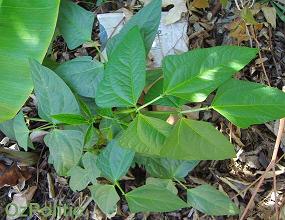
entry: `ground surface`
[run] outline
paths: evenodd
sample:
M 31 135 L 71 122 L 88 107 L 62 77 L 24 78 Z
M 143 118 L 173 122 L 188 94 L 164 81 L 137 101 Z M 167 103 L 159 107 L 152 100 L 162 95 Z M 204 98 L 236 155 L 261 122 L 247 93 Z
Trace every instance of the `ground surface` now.
M 200 48 L 229 44 L 259 47 L 261 52 L 260 57 L 237 75 L 236 77 L 262 83 L 280 88 L 285 84 L 285 25 L 279 18 L 275 29 L 267 22 L 261 10 L 254 15 L 257 21 L 263 25 L 254 25 L 248 26 L 248 34 L 243 26 L 239 11 L 233 1 L 224 9 L 218 1 L 210 1 L 209 7 L 194 10 L 188 3 L 189 12 L 187 16 L 189 20 L 188 34 L 189 38 L 189 49 Z M 198 118 L 214 123 L 224 134 L 229 136 L 233 144 L 235 144 L 238 157 L 234 160 L 218 161 L 202 161 L 187 178 L 187 185 L 192 186 L 204 182 L 214 185 L 224 191 L 243 209 L 249 200 L 257 179 L 265 170 L 271 158 L 272 151 L 276 137 L 274 131 L 278 125 L 272 122 L 265 125 L 253 126 L 248 129 L 239 129 L 232 125 L 225 119 L 213 112 L 199 113 Z M 20 189 L 26 188 L 37 184 L 38 187 L 32 201 L 43 205 L 52 201 L 74 205 L 82 205 L 87 201 L 87 212 L 91 216 L 87 219 L 105 219 L 106 217 L 95 207 L 93 202 L 87 200 L 90 196 L 88 191 L 77 193 L 72 192 L 68 186 L 68 180 L 57 176 L 52 166 L 48 165 L 48 151 L 44 145 L 38 144 L 35 151 L 41 155 L 39 162 L 30 172 L 32 176 Z M 185 209 L 180 212 L 175 212 L 163 214 L 139 214 L 135 216 L 128 213 L 126 204 L 123 200 L 119 207 L 118 214 L 111 219 L 238 219 L 224 217 L 214 218 L 204 215 L 192 209 Z M 274 197 L 272 197 L 272 179 L 267 177 L 255 200 L 255 205 L 249 213 L 250 219 L 270 219 L 274 209 Z M 58 37 L 53 44 L 52 57 L 60 62 L 82 55 L 98 56 L 96 50 L 82 47 L 72 51 L 68 50 L 62 38 Z M 105 13 L 114 11 L 123 7 L 135 11 L 142 6 L 138 1 L 119 1 L 107 3 L 100 7 L 96 7 L 92 1 L 76 1 L 82 6 L 95 13 Z M 281 148 L 278 154 L 279 159 L 278 166 L 277 187 L 279 194 L 279 201 L 280 207 L 285 202 L 283 195 L 285 188 L 285 160 L 281 158 L 284 152 Z M 133 186 L 139 185 L 145 176 L 144 169 L 134 168 L 128 174 L 129 179 L 124 182 L 123 186 L 127 191 Z M 0 216 L 4 216 L 4 208 L 7 203 L 11 202 L 11 194 L 14 190 L 10 187 L 5 187 L 0 190 Z M 25 106 L 27 114 L 31 117 L 36 117 L 37 113 L 32 98 Z M 98 22 L 94 23 L 93 40 L 98 40 Z M 50 200 L 50 186 L 54 186 L 55 198 Z M 41 122 L 34 122 L 29 125 L 31 129 L 41 126 Z M 14 144 L 9 141 L 5 146 Z M 48 175 L 52 184 L 48 183 Z M 256 11 L 259 7 L 255 5 Z M 1 140 L 5 137 L 1 135 Z

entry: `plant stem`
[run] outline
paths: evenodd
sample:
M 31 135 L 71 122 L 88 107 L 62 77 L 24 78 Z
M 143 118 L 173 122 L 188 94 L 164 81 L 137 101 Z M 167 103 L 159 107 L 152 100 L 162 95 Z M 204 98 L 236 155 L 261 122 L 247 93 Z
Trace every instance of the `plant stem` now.
M 176 178 L 174 176 L 174 180 L 180 184 L 183 188 L 187 190 L 188 188 L 180 181 Z
M 150 105 L 155 102 L 164 97 L 164 95 L 161 95 L 159 96 L 147 103 L 143 105 L 136 109 L 136 112 L 138 112 L 142 109 Z
M 205 107 L 196 109 L 192 109 L 186 110 L 179 112 L 182 114 L 196 112 L 202 111 L 206 111 L 212 109 L 212 107 L 210 106 Z
M 95 42 L 94 45 L 94 46 L 97 51 L 102 59 L 103 61 L 103 63 L 107 63 L 107 60 L 104 55 L 96 44 Z
M 33 121 L 44 122 L 48 122 L 46 120 L 38 118 L 31 118 L 27 117 L 28 120 Z
M 134 108 L 130 108 L 132 109 L 126 109 L 118 111 L 115 111 L 114 114 L 127 114 L 135 112 L 137 110 Z
M 125 194 L 125 193 L 123 189 L 122 189 L 120 185 L 116 180 L 115 185 L 115 187 L 116 185 L 124 196 Z

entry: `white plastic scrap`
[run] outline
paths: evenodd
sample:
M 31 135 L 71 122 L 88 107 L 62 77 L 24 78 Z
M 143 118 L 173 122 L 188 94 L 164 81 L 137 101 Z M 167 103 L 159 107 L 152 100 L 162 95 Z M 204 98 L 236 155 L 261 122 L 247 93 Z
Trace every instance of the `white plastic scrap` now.
M 149 57 L 151 58 L 150 67 L 153 68 L 161 67 L 161 62 L 164 56 L 169 55 L 182 53 L 188 51 L 188 35 L 187 37 L 188 22 L 184 19 L 179 21 L 172 24 L 166 24 L 163 22 L 168 13 L 163 11 L 161 20 L 157 34 L 152 46 Z M 97 15 L 98 20 L 100 24 L 100 40 L 103 47 L 105 46 L 108 39 L 118 33 L 125 23 L 125 17 L 123 13 L 109 13 L 107 14 L 101 14 Z M 102 52 L 106 55 L 105 51 Z

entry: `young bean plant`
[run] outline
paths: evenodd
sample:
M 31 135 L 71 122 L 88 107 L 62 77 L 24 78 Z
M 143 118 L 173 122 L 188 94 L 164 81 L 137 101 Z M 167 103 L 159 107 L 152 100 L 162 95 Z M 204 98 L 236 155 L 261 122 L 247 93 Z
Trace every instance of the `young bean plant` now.
M 69 185 L 73 191 L 80 191 L 88 187 L 95 202 L 104 213 L 109 214 L 116 212 L 117 204 L 120 198 L 127 202 L 130 212 L 167 212 L 192 207 L 209 215 L 235 215 L 239 213 L 238 207 L 231 201 L 229 197 L 212 186 L 205 184 L 193 188 L 186 185 L 184 177 L 202 160 L 223 160 L 235 157 L 234 145 L 209 122 L 188 119 L 187 114 L 192 112 L 207 111 L 216 111 L 236 126 L 243 128 L 284 117 L 285 95 L 280 90 L 252 82 L 234 79 L 234 74 L 241 70 L 256 57 L 257 49 L 237 46 L 220 46 L 202 49 L 195 49 L 185 53 L 163 57 L 162 68 L 151 70 L 146 68 L 147 57 L 159 26 L 161 10 L 161 0 L 153 0 L 126 23 L 119 33 L 108 40 L 106 47 L 108 62 L 102 63 L 87 56 L 76 58 L 61 64 L 52 70 L 31 59 L 30 65 L 39 115 L 49 129 L 49 133 L 45 136 L 44 141 L 49 150 L 49 161 L 60 176 L 70 177 Z M 144 167 L 147 173 L 145 184 L 131 190 L 125 190 L 123 178 L 134 165 Z M 21 111 L 12 122 L 16 130 L 18 124 L 24 123 Z M 172 111 L 153 111 L 154 106 L 170 106 Z M 174 115 L 178 120 L 172 125 L 165 120 Z M 26 149 L 32 145 L 24 140 L 18 144 Z M 202 108 L 191 108 L 191 103 L 202 103 Z M 186 198 L 178 195 L 178 188 L 186 192 Z M 204 102 L 210 94 L 214 95 L 213 101 Z M 62 31 L 64 38 L 69 33 Z M 28 131 L 21 132 L 27 136 Z

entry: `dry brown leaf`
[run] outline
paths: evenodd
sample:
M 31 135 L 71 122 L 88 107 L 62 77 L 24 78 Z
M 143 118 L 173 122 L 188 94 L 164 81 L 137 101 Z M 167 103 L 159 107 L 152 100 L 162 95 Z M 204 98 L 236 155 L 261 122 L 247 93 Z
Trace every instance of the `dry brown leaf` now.
M 16 194 L 13 197 L 13 201 L 11 202 L 15 205 L 9 207 L 8 212 L 9 213 L 16 213 L 16 215 L 11 216 L 7 216 L 6 220 L 13 220 L 19 218 L 20 216 L 28 206 L 34 195 L 37 188 L 36 186 L 31 186 L 33 187 L 30 187 L 24 191 Z M 16 209 L 17 206 L 17 211 Z
M 235 39 L 236 39 L 238 44 L 244 41 L 248 41 L 250 38 L 246 31 L 246 25 L 245 21 L 239 18 L 230 23 L 227 27 L 228 30 L 230 30 L 229 36 Z M 257 31 L 262 29 L 263 25 L 262 23 L 257 23 L 253 25 L 254 29 Z
M 192 2 L 192 6 L 198 9 L 204 9 L 209 7 L 209 3 L 208 0 L 195 0 Z
M 164 23 L 167 24 L 172 24 L 180 20 L 182 16 L 182 14 L 187 12 L 188 10 L 186 6 L 186 0 L 163 0 L 162 3 L 163 7 L 167 7 L 169 5 L 173 5 L 174 7 L 170 9 L 164 20 Z
M 273 7 L 262 7 L 261 9 L 268 23 L 270 23 L 273 28 L 275 29 L 276 27 L 276 9 Z
M 9 167 L 1 163 L 0 164 L 0 188 L 2 188 L 4 186 L 14 186 L 27 180 L 30 179 L 32 175 L 31 170 L 25 167 L 20 168 L 15 163 Z

